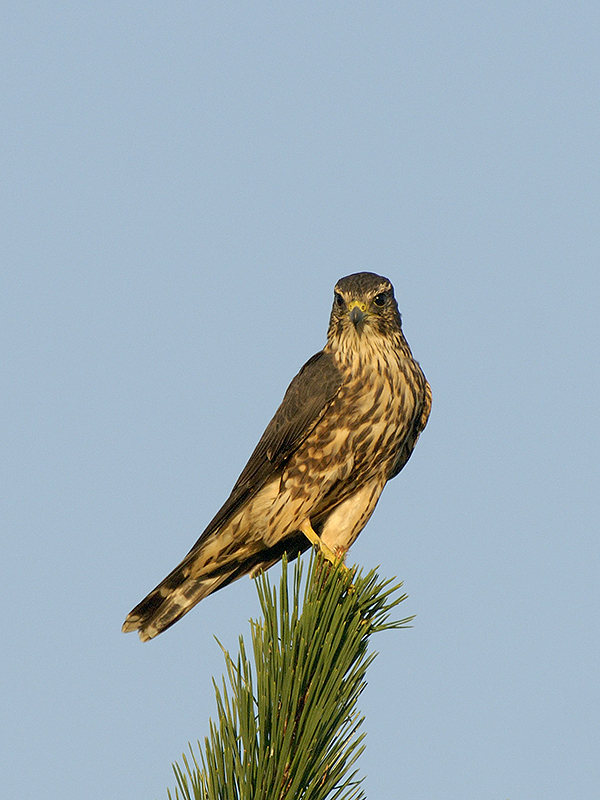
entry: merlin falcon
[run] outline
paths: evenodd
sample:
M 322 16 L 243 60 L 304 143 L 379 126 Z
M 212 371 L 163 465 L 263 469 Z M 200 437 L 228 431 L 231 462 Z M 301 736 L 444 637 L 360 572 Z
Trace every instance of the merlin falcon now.
M 342 559 L 372 515 L 385 484 L 404 468 L 428 419 L 431 406 L 431 389 L 404 336 L 393 287 L 388 279 L 366 271 L 344 277 L 337 283 L 325 347 L 306 362 L 289 386 L 280 405 L 225 502 L 181 563 L 126 616 L 123 632 L 137 630 L 142 641 L 148 641 L 175 623 L 202 599 L 246 574 L 253 576 L 280 560 L 285 552 L 291 559 L 313 545 L 330 561 Z

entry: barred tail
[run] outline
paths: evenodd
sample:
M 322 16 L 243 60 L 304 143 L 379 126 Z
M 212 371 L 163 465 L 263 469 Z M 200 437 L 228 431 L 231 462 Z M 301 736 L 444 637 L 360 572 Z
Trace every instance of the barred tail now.
M 128 614 L 122 628 L 123 633 L 137 630 L 141 641 L 148 641 L 171 626 L 195 606 L 201 600 L 221 587 L 241 576 L 238 562 L 233 562 L 229 568 L 196 577 L 192 576 L 193 571 L 189 556 L 177 567 L 143 600 Z
M 301 532 L 295 532 L 285 540 L 267 548 L 259 538 L 241 545 L 222 530 L 211 535 L 192 550 L 174 570 L 128 614 L 122 628 L 125 633 L 137 630 L 141 641 L 149 641 L 175 623 L 205 597 L 248 573 L 253 577 L 262 570 L 267 569 L 281 559 L 284 551 L 290 560 L 309 547 L 309 541 Z

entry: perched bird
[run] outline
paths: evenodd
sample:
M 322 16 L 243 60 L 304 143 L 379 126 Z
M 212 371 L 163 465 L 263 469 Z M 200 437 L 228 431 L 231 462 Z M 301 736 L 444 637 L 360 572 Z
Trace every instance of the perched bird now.
M 145 642 L 172 625 L 206 596 L 248 573 L 253 575 L 277 562 L 286 551 L 291 559 L 313 544 L 330 560 L 342 559 L 370 518 L 386 482 L 397 475 L 408 460 L 431 411 L 431 390 L 403 335 L 400 315 L 390 280 L 365 271 L 345 277 L 337 282 L 325 348 L 308 360 L 291 383 L 281 403 L 227 499 L 182 562 L 126 617 L 123 632 L 136 630 Z

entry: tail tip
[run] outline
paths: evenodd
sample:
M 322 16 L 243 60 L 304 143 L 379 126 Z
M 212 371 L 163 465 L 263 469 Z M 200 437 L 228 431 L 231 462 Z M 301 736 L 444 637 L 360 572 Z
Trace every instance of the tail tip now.
M 145 627 L 139 617 L 132 617 L 128 616 L 122 626 L 122 632 L 127 633 L 137 631 L 140 639 L 143 642 L 148 641 L 156 636 L 160 632 L 151 626 Z

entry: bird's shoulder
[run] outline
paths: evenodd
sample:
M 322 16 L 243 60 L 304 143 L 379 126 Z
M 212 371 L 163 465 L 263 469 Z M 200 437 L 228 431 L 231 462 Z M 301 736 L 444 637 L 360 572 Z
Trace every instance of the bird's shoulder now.
M 273 463 L 277 463 L 287 458 L 297 447 L 309 433 L 335 397 L 344 380 L 342 373 L 336 364 L 332 353 L 321 351 L 310 358 L 291 382 L 277 411 L 267 428 L 257 448 L 261 453 L 263 448 L 269 461 Z
M 343 377 L 331 353 L 320 351 L 311 357 L 292 380 L 277 411 L 268 425 L 237 482 L 236 487 L 255 480 L 266 468 L 269 473 L 280 467 L 309 434 L 335 397 L 343 382 Z

